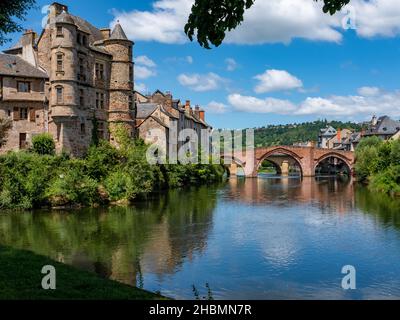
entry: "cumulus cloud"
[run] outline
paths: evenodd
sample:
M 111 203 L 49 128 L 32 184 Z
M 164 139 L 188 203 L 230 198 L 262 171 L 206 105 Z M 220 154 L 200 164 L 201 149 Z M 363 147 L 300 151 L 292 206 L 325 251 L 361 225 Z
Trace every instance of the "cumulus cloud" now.
M 136 57 L 135 62 L 136 64 L 141 65 L 148 67 L 156 67 L 156 66 L 155 62 L 148 57 L 144 55 Z
M 358 90 L 358 95 L 353 95 L 343 96 L 335 95 L 328 97 L 308 97 L 303 101 L 296 104 L 287 100 L 270 98 L 262 99 L 249 96 L 243 96 L 239 94 L 233 94 L 228 97 L 229 102 L 235 110 L 246 112 L 257 113 L 292 114 L 295 115 L 315 115 L 339 117 L 342 116 L 348 116 L 357 117 L 368 116 L 372 114 L 385 114 L 395 117 L 400 117 L 400 90 L 385 92 L 381 90 L 371 95 L 371 91 L 366 90 L 367 86 Z
M 287 100 L 278 99 L 272 98 L 260 99 L 255 97 L 249 96 L 245 96 L 238 94 L 232 94 L 228 96 L 228 100 L 235 110 L 246 112 L 255 113 L 268 113 L 287 114 L 291 113 L 296 110 L 296 105 L 291 102 Z
M 366 86 L 358 89 L 358 94 L 362 96 L 375 96 L 379 94 L 381 92 L 379 88 L 375 87 L 370 87 Z
M 198 92 L 202 92 L 216 90 L 220 88 L 227 80 L 214 73 L 211 72 L 207 74 L 181 74 L 177 77 L 180 84 L 191 89 L 192 90 Z
M 302 81 L 297 78 L 286 71 L 282 70 L 277 70 L 271 69 L 273 70 L 267 70 L 262 74 L 256 76 L 253 78 L 259 81 L 258 85 L 253 89 L 257 93 L 263 93 L 277 91 L 290 90 L 295 89 L 299 89 L 303 87 Z
M 156 75 L 156 73 L 155 71 L 144 66 L 135 66 L 135 78 L 140 79 L 146 79 L 148 78 Z
M 144 55 L 136 57 L 135 62 L 135 78 L 138 79 L 147 79 L 147 78 L 155 76 L 157 74 L 155 69 L 156 67 L 156 63 L 148 57 Z
M 135 83 L 135 90 L 142 93 L 146 93 L 148 90 L 147 86 L 143 83 Z
M 346 7 L 343 11 L 331 16 L 322 12 L 322 1 L 302 0 L 272 0 L 264 1 L 255 1 L 254 6 L 246 12 L 244 21 L 238 28 L 227 35 L 226 42 L 238 44 L 290 43 L 294 38 L 301 38 L 314 41 L 340 42 L 342 38 L 342 28 L 344 19 L 348 17 L 355 20 L 356 32 L 359 36 L 368 38 L 378 36 L 392 37 L 400 34 L 400 7 L 397 0 L 352 0 L 350 5 Z M 159 0 L 153 2 L 151 9 L 146 11 L 135 10 L 127 12 L 114 10 L 113 13 L 115 17 L 111 23 L 113 27 L 118 19 L 131 40 L 154 41 L 165 43 L 184 43 L 188 41 L 183 31 L 194 0 Z
M 229 108 L 227 105 L 215 101 L 211 101 L 205 108 L 208 113 L 221 114 L 223 114 L 227 112 Z
M 234 71 L 236 70 L 238 65 L 236 61 L 232 58 L 228 58 L 225 60 L 226 66 L 226 70 L 229 71 Z

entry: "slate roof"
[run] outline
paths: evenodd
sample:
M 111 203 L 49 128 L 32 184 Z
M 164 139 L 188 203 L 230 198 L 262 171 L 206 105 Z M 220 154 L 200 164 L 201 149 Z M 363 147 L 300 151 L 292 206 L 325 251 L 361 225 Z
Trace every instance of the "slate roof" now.
M 382 116 L 377 120 L 377 124 L 374 126 L 372 126 L 367 130 L 365 134 L 368 135 L 393 135 L 399 131 L 400 129 L 400 121 L 396 121 L 387 116 Z
M 137 113 L 136 117 L 139 119 L 146 119 L 152 115 L 156 110 L 158 107 L 158 105 L 157 104 L 149 103 L 141 103 L 137 104 Z
M 332 126 L 329 126 L 323 129 L 321 129 L 321 131 L 320 135 L 323 136 L 332 136 L 337 134 L 336 128 L 335 130 Z
M 128 40 L 128 39 L 120 24 L 118 23 L 117 23 L 114 28 L 111 34 L 110 39 L 117 40 Z
M 34 78 L 48 78 L 48 76 L 45 72 L 40 69 L 35 67 L 18 56 L 7 54 L 0 54 L 0 75 L 7 76 L 31 77 Z

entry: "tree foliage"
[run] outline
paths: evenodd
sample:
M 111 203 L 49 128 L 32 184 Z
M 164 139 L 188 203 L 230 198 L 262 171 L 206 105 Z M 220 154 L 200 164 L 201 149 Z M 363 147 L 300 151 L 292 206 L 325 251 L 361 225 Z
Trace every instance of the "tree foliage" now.
M 369 188 L 375 192 L 382 192 L 393 195 L 400 195 L 400 140 L 385 142 L 376 137 L 369 137 L 362 139 L 356 150 L 356 173 L 359 180 L 369 182 Z
M 210 43 L 215 46 L 219 46 L 225 38 L 227 31 L 231 31 L 240 25 L 244 19 L 244 14 L 247 9 L 251 8 L 256 0 L 196 0 L 193 7 L 184 31 L 192 42 L 196 34 L 197 40 L 200 45 L 205 48 L 210 49 Z M 349 0 L 309 0 L 312 1 L 324 1 L 323 12 L 333 15 L 351 1 Z M 265 0 L 257 0 L 260 1 L 267 1 Z
M 22 31 L 22 27 L 20 21 L 24 19 L 29 9 L 30 9 L 35 5 L 36 1 L 34 0 L 0 0 L 0 45 L 2 45 L 9 40 L 6 35 L 10 33 Z

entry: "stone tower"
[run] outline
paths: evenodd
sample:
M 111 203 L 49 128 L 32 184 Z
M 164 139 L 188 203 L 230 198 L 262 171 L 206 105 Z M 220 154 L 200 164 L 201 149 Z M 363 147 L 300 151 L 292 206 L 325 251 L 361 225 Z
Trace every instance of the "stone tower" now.
M 49 76 L 50 86 L 50 92 L 49 99 L 51 114 L 53 121 L 50 130 L 56 138 L 58 149 L 63 149 L 68 151 L 74 148 L 71 130 L 75 128 L 78 117 L 78 83 L 77 74 L 78 58 L 76 42 L 77 32 L 77 28 L 71 15 L 66 11 L 67 7 L 56 4 L 52 4 L 50 14 L 50 41 L 51 47 Z
M 133 77 L 133 47 L 134 43 L 128 39 L 121 26 L 118 22 L 115 26 L 109 38 L 109 39 L 104 40 L 104 46 L 108 52 L 112 55 L 109 92 L 110 96 L 108 122 L 109 120 L 110 137 L 111 141 L 115 143 L 115 138 L 113 135 L 113 129 L 118 124 L 123 124 L 133 138 L 135 131 L 136 108 L 134 102 L 133 92 L 134 88 Z

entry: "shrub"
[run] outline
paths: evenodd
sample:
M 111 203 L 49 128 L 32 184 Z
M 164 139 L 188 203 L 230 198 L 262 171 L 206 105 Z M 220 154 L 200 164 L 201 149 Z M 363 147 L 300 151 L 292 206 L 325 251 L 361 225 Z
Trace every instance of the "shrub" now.
M 46 195 L 48 199 L 53 206 L 63 206 L 75 204 L 86 205 L 92 205 L 98 203 L 100 199 L 98 191 L 98 184 L 95 180 L 84 173 L 84 165 L 83 161 L 77 160 L 71 160 L 58 170 L 56 175 L 52 180 L 48 189 L 47 190 Z
M 139 187 L 135 186 L 130 175 L 120 170 L 112 173 L 106 178 L 104 185 L 109 197 L 109 200 L 114 201 L 126 200 L 130 201 L 134 199 L 139 191 Z
M 54 155 L 55 153 L 55 143 L 52 136 L 47 133 L 43 133 L 45 134 L 40 134 L 33 137 L 32 140 L 32 148 L 35 153 L 42 155 Z

